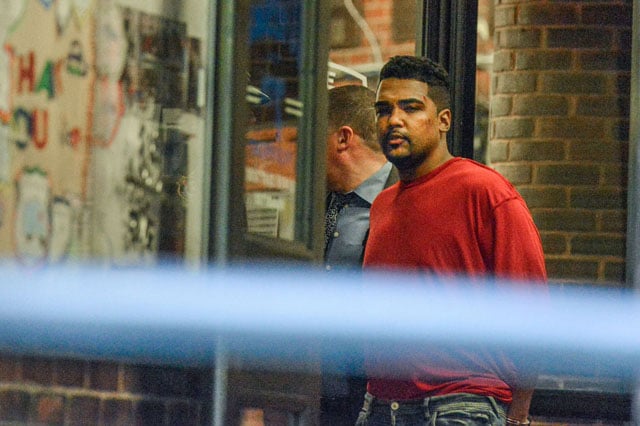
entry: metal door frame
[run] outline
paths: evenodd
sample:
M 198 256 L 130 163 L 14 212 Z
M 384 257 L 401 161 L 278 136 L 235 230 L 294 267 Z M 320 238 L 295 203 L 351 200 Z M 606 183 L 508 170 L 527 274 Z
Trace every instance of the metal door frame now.
M 478 0 L 422 0 L 422 17 L 424 24 L 416 37 L 417 54 L 428 57 L 443 65 L 449 71 L 452 99 L 452 105 L 453 121 L 448 136 L 449 151 L 454 155 L 473 159 L 474 150 L 473 145 L 475 127 L 475 105 L 476 87 L 475 72 L 476 68 L 478 4 Z

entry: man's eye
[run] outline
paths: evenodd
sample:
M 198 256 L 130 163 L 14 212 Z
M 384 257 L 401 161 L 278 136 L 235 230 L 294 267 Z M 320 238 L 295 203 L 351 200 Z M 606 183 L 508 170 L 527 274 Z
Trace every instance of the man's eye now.
M 389 115 L 391 110 L 390 108 L 386 107 L 376 107 L 375 110 L 376 115 L 378 116 L 382 116 Z

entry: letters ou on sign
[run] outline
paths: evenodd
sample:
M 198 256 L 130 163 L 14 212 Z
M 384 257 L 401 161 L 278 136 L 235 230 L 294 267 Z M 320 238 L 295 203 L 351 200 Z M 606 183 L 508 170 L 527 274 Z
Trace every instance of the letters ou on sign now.
M 13 114 L 11 123 L 12 139 L 18 148 L 23 150 L 27 148 L 31 141 L 37 149 L 43 149 L 48 144 L 48 127 L 49 115 L 47 110 L 41 109 L 36 109 L 29 111 L 23 108 L 16 108 Z

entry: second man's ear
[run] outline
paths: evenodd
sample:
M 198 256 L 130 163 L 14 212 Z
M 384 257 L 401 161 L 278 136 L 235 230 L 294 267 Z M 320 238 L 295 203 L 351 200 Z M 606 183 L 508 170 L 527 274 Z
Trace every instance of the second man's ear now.
M 346 149 L 353 138 L 354 133 L 353 129 L 349 126 L 344 125 L 339 128 L 337 132 L 338 140 L 338 144 L 339 150 Z

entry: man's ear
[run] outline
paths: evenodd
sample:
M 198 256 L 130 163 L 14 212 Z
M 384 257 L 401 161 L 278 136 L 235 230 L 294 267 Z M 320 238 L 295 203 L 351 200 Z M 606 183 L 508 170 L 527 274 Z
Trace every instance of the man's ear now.
M 452 114 L 450 109 L 447 108 L 442 110 L 438 113 L 438 123 L 439 131 L 442 132 L 447 132 L 450 130 L 451 124 Z
M 355 133 L 351 127 L 344 125 L 339 128 L 337 132 L 337 147 L 339 152 L 348 149 L 350 144 L 351 144 Z

